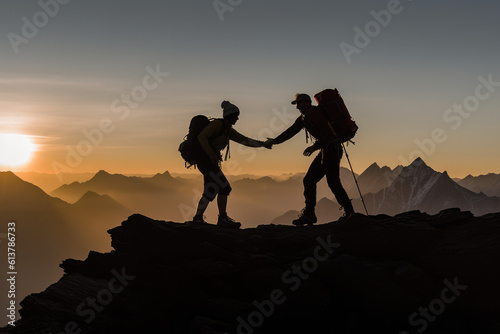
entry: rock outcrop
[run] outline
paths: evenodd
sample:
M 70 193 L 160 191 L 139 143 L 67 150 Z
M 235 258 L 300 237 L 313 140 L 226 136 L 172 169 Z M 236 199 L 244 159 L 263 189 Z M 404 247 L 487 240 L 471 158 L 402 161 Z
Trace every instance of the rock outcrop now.
M 392 217 L 384 215 L 374 216 L 355 215 L 350 221 L 306 227 L 263 225 L 256 228 L 237 230 L 208 225 L 190 225 L 153 220 L 138 214 L 131 216 L 119 226 L 109 230 L 114 250 L 109 253 L 91 252 L 85 261 L 69 259 L 60 264 L 66 273 L 59 281 L 40 293 L 30 295 L 21 302 L 21 318 L 14 327 L 0 329 L 2 333 L 303 333 L 500 333 L 500 213 L 476 217 L 469 213 L 451 209 L 432 216 L 416 211 L 408 212 Z

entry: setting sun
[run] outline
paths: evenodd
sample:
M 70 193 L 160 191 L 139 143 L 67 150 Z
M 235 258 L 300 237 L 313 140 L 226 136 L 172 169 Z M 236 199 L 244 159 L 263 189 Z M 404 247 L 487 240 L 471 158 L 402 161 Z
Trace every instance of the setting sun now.
M 29 136 L 21 134 L 0 134 L 0 165 L 9 166 L 20 166 L 28 163 L 35 148 L 35 146 Z

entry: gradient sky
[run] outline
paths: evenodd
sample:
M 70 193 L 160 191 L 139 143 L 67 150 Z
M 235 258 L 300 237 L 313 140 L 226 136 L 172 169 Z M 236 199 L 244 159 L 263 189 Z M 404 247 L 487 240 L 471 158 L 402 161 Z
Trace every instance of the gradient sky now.
M 186 133 L 190 118 L 197 114 L 221 117 L 220 102 L 226 98 L 241 109 L 240 119 L 234 128 L 249 137 L 274 136 L 291 123 L 299 112 L 289 103 L 297 92 L 315 93 L 325 88 L 338 88 L 360 128 L 349 154 L 356 172 L 361 172 L 373 162 L 387 166 L 406 165 L 419 155 L 438 172 L 446 170 L 453 178 L 499 171 L 500 84 L 482 88 L 480 77 L 500 83 L 500 45 L 498 41 L 500 5 L 497 1 L 393 1 L 240 0 L 200 1 L 193 0 L 161 1 L 148 0 L 134 1 L 61 0 L 57 13 L 43 14 L 41 4 L 53 11 L 55 0 L 25 1 L 3 1 L 0 16 L 0 133 L 21 133 L 32 136 L 38 147 L 30 163 L 14 170 L 52 173 L 56 171 L 93 172 L 103 169 L 117 173 L 187 172 L 176 149 Z M 263 149 L 240 149 L 238 144 L 231 144 L 231 162 L 223 164 L 229 173 L 275 174 L 305 171 L 312 159 L 301 156 L 306 146 L 304 132 L 269 151 Z M 124 95 L 140 91 L 149 68 L 164 72 L 157 87 L 153 89 L 153 80 L 148 81 L 147 95 L 132 108 L 120 101 Z M 79 145 L 86 139 L 84 131 L 96 134 L 101 124 L 107 131 L 91 147 Z M 376 23 L 373 13 L 392 9 L 390 22 Z M 348 62 L 340 46 L 347 44 L 359 47 Z M 357 31 L 371 29 L 369 42 L 356 38 Z M 83 153 L 68 159 L 68 148 L 76 151 L 79 146 Z M 467 104 L 470 111 L 456 112 L 453 107 Z M 219 13 L 213 4 L 225 4 L 227 10 Z M 27 28 L 28 24 L 38 23 L 38 31 Z M 424 143 L 423 150 L 415 141 Z

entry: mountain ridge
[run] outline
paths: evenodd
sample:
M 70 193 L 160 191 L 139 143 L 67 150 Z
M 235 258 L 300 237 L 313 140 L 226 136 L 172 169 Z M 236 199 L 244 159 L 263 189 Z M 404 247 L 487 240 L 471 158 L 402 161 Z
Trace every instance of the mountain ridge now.
M 459 207 L 463 210 L 469 210 L 479 215 L 491 212 L 500 211 L 500 198 L 492 197 L 475 193 L 459 185 L 451 179 L 446 171 L 442 173 L 435 171 L 424 162 L 421 158 L 417 158 L 408 166 L 402 168 L 399 174 L 389 187 L 382 190 L 372 196 L 367 196 L 367 204 L 370 208 L 369 212 L 373 214 L 377 214 L 381 213 L 393 215 L 398 213 L 417 209 L 428 212 L 432 214 L 449 207 Z M 488 210 L 488 205 L 492 206 Z
M 238 230 L 154 220 L 139 214 L 132 215 L 120 225 L 109 230 L 114 251 L 106 253 L 90 252 L 86 260 L 66 259 L 61 265 L 65 274 L 61 279 L 42 292 L 30 295 L 20 303 L 22 317 L 13 328 L 1 328 L 0 333 L 58 333 L 67 329 L 69 324 L 85 333 L 201 333 L 308 333 L 341 332 L 348 327 L 351 333 L 418 331 L 425 327 L 428 334 L 456 334 L 459 327 L 464 334 L 495 333 L 500 329 L 500 312 L 496 304 L 500 296 L 498 262 L 500 258 L 499 229 L 500 213 L 475 218 L 468 212 L 453 209 L 430 215 L 416 211 L 402 213 L 394 217 L 383 215 L 368 217 L 357 213 L 349 222 L 324 224 L 310 227 L 268 225 Z M 446 295 L 446 313 L 432 311 L 432 322 L 417 312 L 424 307 L 433 311 L 436 300 Z M 88 304 L 89 296 L 99 311 Z

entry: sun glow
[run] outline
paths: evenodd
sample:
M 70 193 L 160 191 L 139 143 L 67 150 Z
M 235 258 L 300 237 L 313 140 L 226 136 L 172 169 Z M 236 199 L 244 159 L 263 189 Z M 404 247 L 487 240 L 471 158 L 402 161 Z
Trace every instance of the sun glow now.
M 33 151 L 35 150 L 35 146 L 29 136 L 21 134 L 0 134 L 0 165 L 8 166 L 12 167 L 19 166 L 23 165 L 29 162 Z

